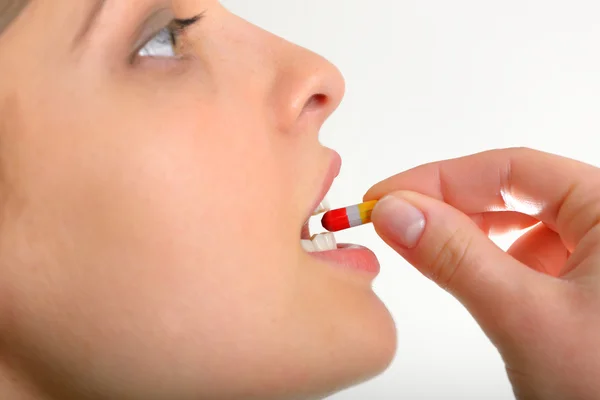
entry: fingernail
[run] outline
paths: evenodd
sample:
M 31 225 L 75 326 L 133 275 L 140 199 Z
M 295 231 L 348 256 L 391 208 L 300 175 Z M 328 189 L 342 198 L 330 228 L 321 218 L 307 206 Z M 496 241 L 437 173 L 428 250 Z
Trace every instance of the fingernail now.
M 426 223 L 424 214 L 418 209 L 408 202 L 392 195 L 381 198 L 374 210 L 379 221 L 378 227 L 384 235 L 401 245 L 408 248 L 415 248 L 424 231 Z

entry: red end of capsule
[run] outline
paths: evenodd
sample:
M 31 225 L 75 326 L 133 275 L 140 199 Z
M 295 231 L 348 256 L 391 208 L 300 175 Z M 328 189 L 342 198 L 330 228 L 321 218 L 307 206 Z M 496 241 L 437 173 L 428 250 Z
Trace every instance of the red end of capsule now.
M 332 210 L 325 213 L 322 218 L 322 224 L 325 229 L 331 232 L 335 232 L 347 229 L 353 227 L 360 226 L 371 222 L 371 213 L 378 201 L 374 200 L 338 209 Z
M 331 232 L 335 232 L 350 228 L 350 224 L 348 218 L 345 207 L 341 209 L 338 209 L 329 211 L 324 214 L 321 220 L 322 225 L 327 231 Z

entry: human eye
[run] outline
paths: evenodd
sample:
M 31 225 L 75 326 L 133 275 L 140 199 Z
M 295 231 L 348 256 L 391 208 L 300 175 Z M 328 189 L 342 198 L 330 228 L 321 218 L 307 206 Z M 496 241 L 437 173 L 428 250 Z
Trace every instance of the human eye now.
M 174 19 L 167 25 L 162 28 L 143 44 L 137 52 L 138 57 L 172 58 L 177 58 L 179 55 L 177 49 L 178 41 L 180 37 L 186 29 L 199 22 L 203 15 L 201 14 L 188 19 Z

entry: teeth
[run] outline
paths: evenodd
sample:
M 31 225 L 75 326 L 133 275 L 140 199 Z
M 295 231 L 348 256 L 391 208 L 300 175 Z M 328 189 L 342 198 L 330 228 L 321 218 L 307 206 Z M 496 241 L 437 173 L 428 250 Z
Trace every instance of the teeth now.
M 331 250 L 335 250 L 337 247 L 337 245 L 334 234 L 328 232 L 321 234 L 313 235 L 312 240 L 301 240 L 301 244 L 305 251 L 310 252 L 319 252 Z
M 326 198 L 324 198 L 317 208 L 316 208 L 312 214 L 312 216 L 314 216 L 325 212 L 331 210 L 328 199 Z
M 314 246 L 311 240 L 306 240 L 302 239 L 301 242 L 301 244 L 303 248 L 306 252 L 315 252 Z
M 336 249 L 337 245 L 334 234 L 329 232 L 321 234 L 313 235 L 311 240 L 315 247 L 316 251 L 323 251 L 332 250 Z

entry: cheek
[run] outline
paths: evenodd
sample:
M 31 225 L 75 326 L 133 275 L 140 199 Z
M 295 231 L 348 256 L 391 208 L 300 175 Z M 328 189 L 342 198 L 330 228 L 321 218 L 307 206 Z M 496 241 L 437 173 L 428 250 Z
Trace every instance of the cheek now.
M 20 341 L 37 344 L 60 369 L 73 371 L 73 365 L 89 370 L 86 360 L 98 360 L 96 376 L 115 376 L 113 363 L 117 362 L 132 381 L 165 374 L 158 359 L 171 366 L 186 359 L 217 365 L 223 361 L 223 342 L 246 343 L 248 348 L 262 348 L 268 343 L 268 336 L 285 317 L 297 264 L 297 247 L 291 248 L 291 226 L 297 223 L 285 203 L 285 174 L 264 133 L 235 135 L 223 120 L 224 129 L 213 125 L 210 135 L 195 129 L 161 130 L 160 124 L 144 129 L 125 129 L 129 135 L 102 139 L 102 148 L 109 148 L 111 152 L 97 153 L 98 143 L 62 156 L 63 171 L 46 179 L 47 193 L 41 189 L 36 214 L 44 216 L 34 228 L 39 238 L 53 238 L 44 243 L 36 268 L 43 264 L 44 273 L 28 283 L 28 293 L 36 293 L 35 298 L 20 296 L 19 303 L 26 304 L 21 320 L 30 322 L 21 328 Z M 244 356 L 244 352 L 234 351 L 231 357 Z M 73 350 L 64 355 L 65 342 Z
M 110 188 L 101 187 L 96 198 L 104 198 L 91 232 L 98 247 L 95 252 L 109 265 L 121 265 L 122 281 L 146 279 L 145 286 L 154 299 L 162 299 L 152 306 L 160 308 L 173 319 L 178 317 L 172 310 L 196 303 L 195 313 L 216 322 L 224 319 L 223 310 L 230 314 L 225 319 L 244 319 L 244 311 L 248 309 L 247 299 L 256 299 L 256 312 L 267 313 L 269 308 L 282 303 L 288 286 L 293 284 L 297 250 L 298 229 L 294 214 L 286 203 L 285 183 L 288 179 L 265 132 L 260 126 L 246 123 L 243 130 L 227 118 L 215 112 L 212 119 L 197 117 L 202 126 L 182 124 L 183 117 L 169 118 L 180 122 L 177 129 L 151 132 L 133 146 L 127 146 L 126 153 L 115 169 L 116 180 L 109 182 Z
M 100 214 L 97 222 L 107 230 L 102 241 L 117 246 L 117 255 L 123 251 L 169 265 L 170 273 L 179 265 L 193 265 L 195 275 L 205 275 L 208 280 L 235 272 L 270 268 L 285 260 L 291 249 L 282 247 L 283 241 L 288 243 L 294 216 L 285 203 L 286 172 L 282 168 L 264 133 L 254 133 L 249 125 L 241 134 L 223 118 L 215 118 L 211 121 L 199 118 L 203 126 L 183 126 L 147 136 L 134 145 L 124 149 L 124 156 L 114 168 L 116 179 L 108 183 L 109 187 L 101 187 L 97 197 L 106 197 L 100 207 L 107 215 Z M 273 245 L 274 250 L 269 257 L 265 256 L 265 249 Z M 128 244 L 125 249 L 119 242 Z

